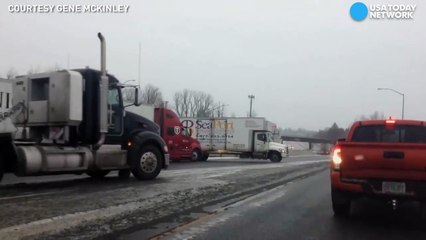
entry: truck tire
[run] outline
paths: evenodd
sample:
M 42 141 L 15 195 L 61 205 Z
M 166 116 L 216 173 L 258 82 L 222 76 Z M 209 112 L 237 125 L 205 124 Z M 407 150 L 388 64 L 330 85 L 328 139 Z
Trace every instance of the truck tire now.
M 86 172 L 87 174 L 88 175 L 93 178 L 99 179 L 103 178 L 108 174 L 109 174 L 110 171 L 108 170 L 101 170 L 97 171 L 90 171 Z
M 282 156 L 277 152 L 272 152 L 269 154 L 269 158 L 271 162 L 281 162 L 282 158 Z
M 202 155 L 201 161 L 207 161 L 208 157 L 209 157 L 209 153 L 208 152 L 204 152 Z
M 334 216 L 339 217 L 348 217 L 350 213 L 351 204 L 351 200 L 345 197 L 337 191 L 336 190 L 332 190 L 332 207 L 334 214 Z
M 134 156 L 130 156 L 131 171 L 136 178 L 140 180 L 151 180 L 157 177 L 161 170 L 163 165 L 163 157 L 160 151 L 155 147 L 151 145 L 143 147 L 139 151 L 135 151 Z
M 118 171 L 118 175 L 120 179 L 126 179 L 130 178 L 131 171 L 129 170 L 131 169 L 123 169 Z
M 202 152 L 198 149 L 194 149 L 192 152 L 192 156 L 191 161 L 201 161 L 203 158 Z

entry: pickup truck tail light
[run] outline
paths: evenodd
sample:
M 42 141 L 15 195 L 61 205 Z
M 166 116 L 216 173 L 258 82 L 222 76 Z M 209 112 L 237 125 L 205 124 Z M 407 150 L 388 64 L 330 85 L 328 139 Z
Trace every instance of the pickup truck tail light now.
M 336 146 L 333 151 L 332 156 L 333 169 L 337 171 L 340 170 L 340 164 L 342 163 L 341 152 L 341 148 L 338 146 Z

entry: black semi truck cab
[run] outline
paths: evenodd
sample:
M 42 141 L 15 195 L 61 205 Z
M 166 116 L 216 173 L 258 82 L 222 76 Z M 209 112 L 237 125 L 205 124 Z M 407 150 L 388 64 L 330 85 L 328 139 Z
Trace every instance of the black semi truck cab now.
M 103 36 L 98 34 L 101 41 L 101 71 L 87 68 L 83 69 L 67 70 L 21 76 L 13 80 L 13 106 L 7 116 L 12 118 L 16 128 L 16 133 L 0 133 L 0 180 L 4 172 L 11 172 L 19 176 L 30 176 L 69 173 L 86 173 L 93 177 L 103 177 L 113 170 L 119 170 L 119 177 L 129 177 L 131 171 L 137 179 L 154 179 L 164 169 L 169 165 L 169 155 L 167 147 L 160 135 L 158 125 L 143 117 L 125 110 L 121 91 L 124 86 L 112 75 L 106 74 L 105 53 L 105 42 Z M 135 86 L 135 104 L 138 105 L 139 91 Z

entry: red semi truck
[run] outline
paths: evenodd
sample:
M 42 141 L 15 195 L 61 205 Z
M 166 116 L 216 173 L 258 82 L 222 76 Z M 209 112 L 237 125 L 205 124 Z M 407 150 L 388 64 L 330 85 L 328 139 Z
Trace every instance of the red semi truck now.
M 170 109 L 162 107 L 155 108 L 151 105 L 143 105 L 138 107 L 132 106 L 128 108 L 130 111 L 141 115 L 150 120 L 155 122 L 160 128 L 160 134 L 169 149 L 170 159 L 173 160 L 190 159 L 193 161 L 201 161 L 206 159 L 203 154 L 200 143 L 198 140 L 191 137 L 191 129 L 183 126 L 180 119 L 176 113 Z
M 170 160 L 189 159 L 196 161 L 200 161 L 204 160 L 203 154 L 200 143 L 198 140 L 191 137 L 191 129 L 184 127 L 183 126 L 180 119 L 177 114 L 170 109 L 166 108 L 155 108 L 154 115 L 154 122 L 160 126 L 160 133 L 163 139 L 166 143 L 168 147 L 170 155 Z
M 355 122 L 351 128 L 346 139 L 339 140 L 334 147 L 331 157 L 331 190 L 333 210 L 336 216 L 349 214 L 352 200 L 362 197 L 381 199 L 387 201 L 395 209 L 399 202 L 410 200 L 426 202 L 426 122 L 409 120 L 390 120 L 372 120 Z

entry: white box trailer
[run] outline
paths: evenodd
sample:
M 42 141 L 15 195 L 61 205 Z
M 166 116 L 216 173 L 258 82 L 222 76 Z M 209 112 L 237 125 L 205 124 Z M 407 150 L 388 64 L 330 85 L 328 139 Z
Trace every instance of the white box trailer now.
M 181 118 L 183 126 L 191 129 L 192 136 L 200 141 L 203 151 L 210 153 L 229 154 L 238 154 L 243 156 L 268 159 L 272 161 L 281 161 L 282 157 L 287 157 L 287 149 L 285 145 L 273 142 L 272 137 L 273 124 L 264 118 Z

